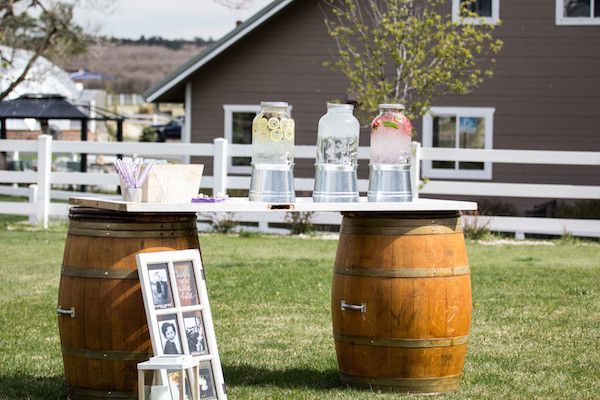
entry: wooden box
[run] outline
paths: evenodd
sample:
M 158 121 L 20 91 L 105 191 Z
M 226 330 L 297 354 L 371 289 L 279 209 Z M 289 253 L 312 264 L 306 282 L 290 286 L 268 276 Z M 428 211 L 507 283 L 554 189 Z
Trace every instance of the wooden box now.
M 173 203 L 190 203 L 192 198 L 198 195 L 204 166 L 201 164 L 158 164 L 154 166 L 142 188 L 142 202 Z

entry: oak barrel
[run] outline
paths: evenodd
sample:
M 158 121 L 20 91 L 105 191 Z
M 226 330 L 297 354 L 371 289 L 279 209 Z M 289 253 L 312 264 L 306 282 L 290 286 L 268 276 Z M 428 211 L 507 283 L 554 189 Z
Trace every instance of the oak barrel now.
M 459 213 L 452 212 L 414 214 L 344 213 L 334 270 L 332 293 L 332 324 L 337 356 L 342 381 L 351 386 L 403 392 L 426 393 L 443 393 L 458 389 L 465 359 L 471 316 L 471 291 L 469 267 Z
M 195 213 L 166 214 L 148 213 L 125 213 L 79 207 L 74 207 L 70 209 L 68 234 L 65 246 L 59 290 L 58 309 L 59 328 L 65 373 L 70 400 L 91 399 L 137 399 L 137 363 L 148 359 L 153 354 L 145 314 L 135 258 L 136 253 L 188 249 L 199 249 Z

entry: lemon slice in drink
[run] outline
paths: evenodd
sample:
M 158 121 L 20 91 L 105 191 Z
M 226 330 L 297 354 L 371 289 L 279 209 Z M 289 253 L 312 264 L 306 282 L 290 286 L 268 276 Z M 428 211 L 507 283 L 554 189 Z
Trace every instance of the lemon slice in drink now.
M 280 122 L 280 128 L 285 132 L 290 124 L 291 119 L 287 118 L 282 118 Z
M 268 122 L 266 118 L 261 118 L 257 120 L 256 120 L 255 124 L 258 129 L 266 129 L 268 124 Z
M 276 141 L 281 141 L 284 136 L 284 134 L 282 130 L 279 129 L 275 129 L 270 132 L 270 139 L 273 141 L 278 142 Z
M 262 128 L 258 127 L 257 126 L 256 133 L 256 137 L 260 140 L 264 141 L 268 139 L 269 137 L 269 132 L 267 127 L 266 126 Z
M 284 130 L 285 135 L 286 139 L 291 140 L 294 138 L 295 130 L 295 123 L 293 119 L 288 119 Z
M 277 129 L 280 127 L 280 123 L 279 119 L 273 117 L 268 120 L 268 127 L 273 130 L 273 129 Z

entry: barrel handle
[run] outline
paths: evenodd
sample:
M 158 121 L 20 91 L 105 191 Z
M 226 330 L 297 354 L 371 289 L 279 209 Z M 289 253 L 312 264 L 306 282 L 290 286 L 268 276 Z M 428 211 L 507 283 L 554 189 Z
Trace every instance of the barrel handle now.
M 352 311 L 360 311 L 361 313 L 365 313 L 366 311 L 366 306 L 368 306 L 364 302 L 359 305 L 355 304 L 349 304 L 344 301 L 346 300 L 341 300 L 341 310 L 343 311 L 347 310 Z
M 70 316 L 71 318 L 75 318 L 75 309 L 76 308 L 72 307 L 69 309 L 64 309 L 59 307 L 58 309 L 57 307 L 57 312 L 58 316 Z

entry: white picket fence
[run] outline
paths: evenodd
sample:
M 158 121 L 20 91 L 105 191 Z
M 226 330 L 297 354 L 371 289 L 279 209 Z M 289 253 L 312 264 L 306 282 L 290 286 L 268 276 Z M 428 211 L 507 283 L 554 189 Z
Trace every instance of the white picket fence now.
M 49 217 L 65 218 L 68 213 L 68 204 L 51 202 L 51 199 L 67 199 L 73 192 L 51 190 L 51 185 L 118 185 L 117 174 L 68 172 L 54 172 L 51 168 L 52 156 L 61 153 L 79 153 L 113 155 L 120 154 L 139 157 L 152 158 L 191 156 L 211 157 L 214 171 L 213 176 L 203 176 L 201 184 L 202 188 L 211 188 L 214 193 L 226 193 L 228 189 L 249 189 L 250 176 L 229 176 L 227 169 L 229 157 L 251 157 L 250 145 L 229 144 L 225 139 L 215 139 L 213 143 L 193 144 L 171 143 L 113 143 L 53 141 L 50 136 L 42 135 L 37 141 L 17 140 L 0 140 L 0 151 L 37 154 L 37 171 L 0 171 L 0 194 L 27 197 L 30 202 L 0 202 L 0 214 L 28 215 L 31 223 L 40 223 L 47 227 Z M 600 166 L 600 152 L 576 152 L 521 150 L 491 150 L 423 148 L 414 142 L 412 162 L 413 187 L 417 187 L 416 181 L 421 160 L 466 161 L 502 163 Z M 600 187 L 596 186 L 450 181 L 431 180 L 424 184 L 419 194 L 548 198 L 553 199 L 600 199 Z M 567 233 L 578 236 L 600 237 L 600 220 L 564 219 L 520 217 L 466 217 L 466 223 L 484 226 L 493 231 L 514 232 L 519 239 L 526 234 L 542 234 L 561 235 Z M 284 213 L 237 213 L 232 216 L 217 216 L 217 218 L 232 218 L 241 223 L 255 223 L 260 231 L 281 231 L 268 226 L 271 223 L 284 223 Z M 342 221 L 339 213 L 317 213 L 312 216 L 313 224 L 336 225 Z M 295 157 L 299 159 L 314 159 L 315 146 L 295 146 Z M 296 191 L 312 191 L 314 183 L 313 178 L 295 178 Z M 360 147 L 359 160 L 368 160 L 368 148 Z M 368 180 L 359 180 L 359 191 L 367 192 Z M 15 188 L 13 184 L 30 184 L 29 188 Z M 103 196 L 117 198 L 114 194 Z M 200 216 L 201 221 L 207 218 Z

